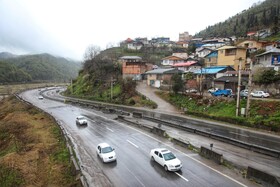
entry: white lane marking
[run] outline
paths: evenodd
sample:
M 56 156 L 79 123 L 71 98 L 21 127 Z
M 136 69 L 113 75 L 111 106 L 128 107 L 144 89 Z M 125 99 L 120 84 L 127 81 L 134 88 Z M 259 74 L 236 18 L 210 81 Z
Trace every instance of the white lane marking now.
M 137 148 L 139 148 L 137 145 L 128 140 L 125 140 Z
M 247 137 L 248 138 L 250 136 L 239 134 L 240 133 L 230 132 L 230 134 L 234 134 L 240 136 Z
M 178 173 L 176 171 L 175 174 L 176 174 L 183 179 L 188 182 L 190 181 Z
M 115 132 L 113 130 L 107 127 L 106 128 L 106 129 L 112 132 Z
M 147 136 L 148 137 L 149 137 L 154 140 L 163 144 L 168 147 L 170 147 L 170 148 L 179 152 L 191 159 L 202 165 L 219 174 L 229 179 L 230 180 L 231 180 L 244 187 L 248 187 L 246 185 L 236 180 L 229 176 L 224 174 L 217 170 L 209 166 L 194 158 L 190 156 L 171 146 L 158 140 L 155 138 L 145 133 L 140 131 L 140 130 L 134 128 L 123 124 L 121 123 L 118 124 L 122 124 L 122 125 L 135 130 L 136 131 Z
M 127 167 L 125 166 L 127 165 L 124 165 L 127 170 L 132 174 L 130 175 L 133 175 L 140 184 L 144 187 L 145 187 L 145 186 L 137 176 Z

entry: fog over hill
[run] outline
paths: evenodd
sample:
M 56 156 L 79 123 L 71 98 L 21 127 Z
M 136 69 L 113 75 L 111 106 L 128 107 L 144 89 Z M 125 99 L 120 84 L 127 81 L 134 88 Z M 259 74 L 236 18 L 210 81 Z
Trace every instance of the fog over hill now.
M 77 61 L 69 60 L 65 58 L 61 57 L 56 57 L 46 53 L 42 54 L 28 55 L 16 55 L 6 52 L 2 52 L 0 55 L 0 83 L 4 84 L 7 83 L 35 82 L 48 82 L 52 81 L 59 82 L 68 82 L 72 79 L 76 78 L 81 67 L 81 63 Z

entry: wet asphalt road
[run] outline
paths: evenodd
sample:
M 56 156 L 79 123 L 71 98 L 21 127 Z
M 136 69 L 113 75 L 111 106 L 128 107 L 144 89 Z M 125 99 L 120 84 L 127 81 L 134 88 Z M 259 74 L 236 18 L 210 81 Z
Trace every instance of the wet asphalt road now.
M 38 99 L 39 93 L 36 89 L 21 94 L 22 98 L 28 101 L 54 116 L 66 131 L 73 143 L 81 165 L 83 174 L 86 178 L 89 186 L 169 186 L 207 186 L 212 187 L 225 186 L 229 187 L 234 186 L 247 186 L 231 177 L 230 177 L 195 159 L 197 155 L 187 150 L 181 151 L 173 147 L 168 141 L 138 130 L 114 120 L 115 116 L 106 114 L 90 109 L 85 109 L 45 99 L 41 100 Z M 173 151 L 182 162 L 183 166 L 182 171 L 178 172 L 165 172 L 163 168 L 157 164 L 150 161 L 149 153 L 152 148 L 165 147 Z M 97 157 L 96 150 L 96 145 L 102 142 L 107 142 L 115 149 L 117 156 L 117 161 L 112 163 L 103 164 L 101 160 Z M 86 116 L 89 122 L 87 126 L 82 127 L 76 125 L 75 120 L 77 115 L 82 115 Z

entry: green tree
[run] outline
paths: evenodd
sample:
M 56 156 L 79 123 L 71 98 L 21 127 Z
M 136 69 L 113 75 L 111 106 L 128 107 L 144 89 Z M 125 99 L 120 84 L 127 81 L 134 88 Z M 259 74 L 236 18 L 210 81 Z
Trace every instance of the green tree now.
M 172 79 L 172 88 L 174 92 L 175 93 L 177 94 L 178 92 L 183 90 L 183 81 L 180 74 L 175 74 L 173 75 L 171 81 Z
M 279 81 L 279 76 L 275 70 L 273 69 L 265 69 L 267 70 L 262 70 L 256 74 L 254 81 L 261 84 L 267 85 L 276 82 L 274 81 Z
M 272 32 L 274 35 L 278 33 L 279 31 L 279 18 L 276 14 L 276 16 L 274 16 L 272 30 Z

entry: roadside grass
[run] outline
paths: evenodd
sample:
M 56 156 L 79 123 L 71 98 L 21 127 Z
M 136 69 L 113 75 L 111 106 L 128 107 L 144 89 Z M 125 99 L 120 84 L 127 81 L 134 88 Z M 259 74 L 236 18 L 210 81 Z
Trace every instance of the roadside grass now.
M 280 101 L 258 100 L 251 100 L 250 117 L 246 118 L 242 116 L 236 116 L 236 100 L 231 98 L 217 97 L 204 97 L 197 95 L 186 95 L 163 92 L 156 92 L 160 97 L 174 105 L 178 108 L 184 110 L 186 114 L 193 115 L 199 117 L 207 118 L 231 123 L 261 129 L 277 132 L 280 132 Z M 241 100 L 240 105 L 241 108 L 246 108 L 246 100 Z
M 71 169 L 70 154 L 66 146 L 66 142 L 60 132 L 59 128 L 54 120 L 46 114 L 29 105 L 21 102 L 13 96 L 11 96 L 0 101 L 0 187 L 13 186 L 81 186 L 78 180 L 76 182 L 76 176 L 71 175 Z

